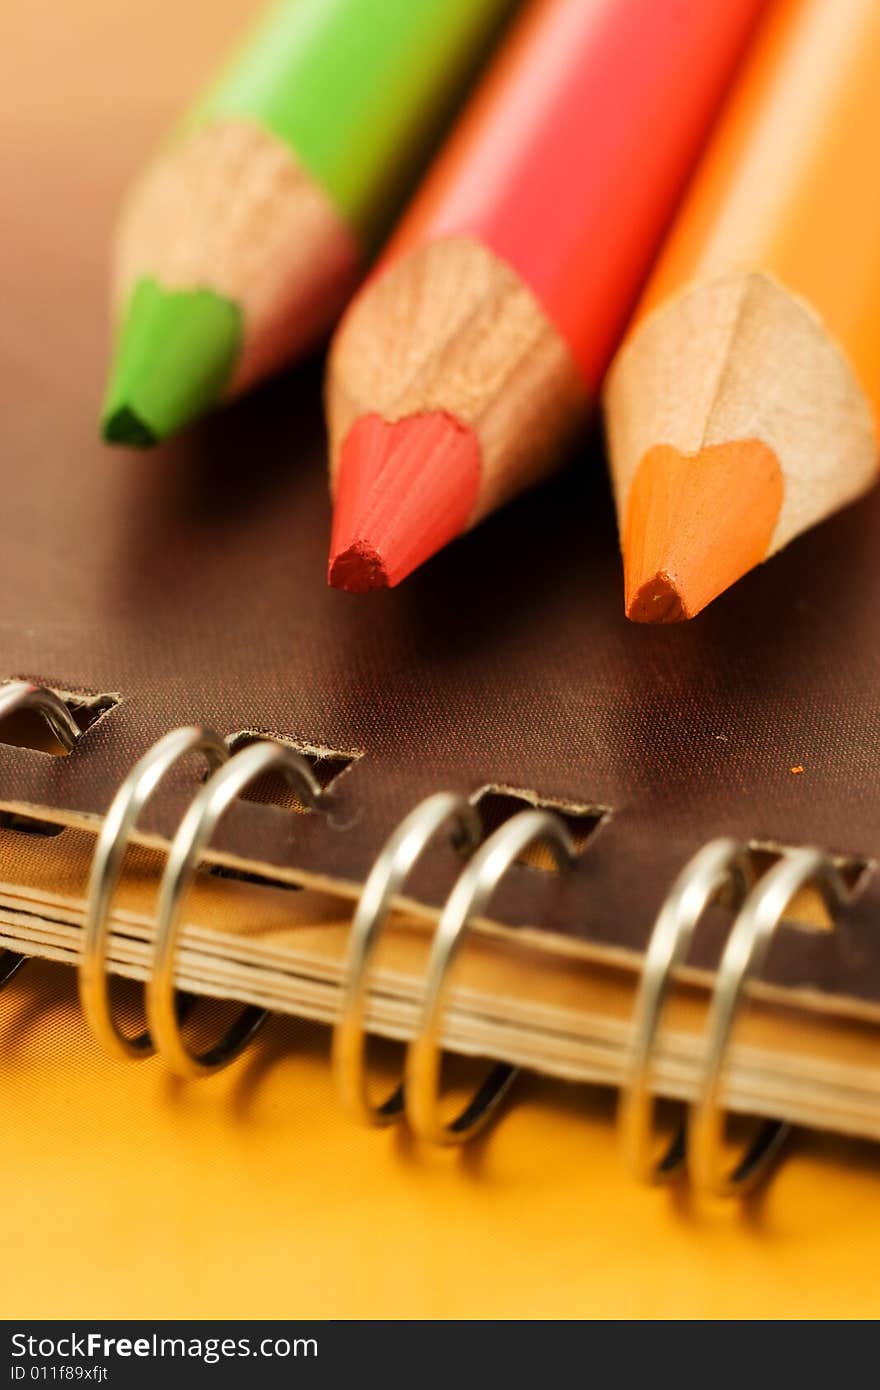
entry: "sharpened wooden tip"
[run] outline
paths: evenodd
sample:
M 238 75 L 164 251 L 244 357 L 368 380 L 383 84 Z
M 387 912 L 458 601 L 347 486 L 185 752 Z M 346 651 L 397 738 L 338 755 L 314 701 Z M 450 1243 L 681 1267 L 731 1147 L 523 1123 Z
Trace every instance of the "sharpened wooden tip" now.
M 811 306 L 765 272 L 735 270 L 688 286 L 638 322 L 612 365 L 604 389 L 609 452 L 624 558 L 627 612 L 635 621 L 671 621 L 670 585 L 679 596 L 682 617 L 692 617 L 744 573 L 874 485 L 878 474 L 877 438 L 870 404 L 843 353 Z
M 767 556 L 783 500 L 784 486 L 782 471 L 774 452 L 756 438 L 707 447 L 689 455 L 666 445 L 655 446 L 643 457 L 632 482 L 623 536 L 626 612 L 631 620 L 644 623 L 670 623 L 692 618 L 717 596 Z
M 335 336 L 328 363 L 326 395 L 331 477 L 337 502 L 332 559 L 357 541 L 379 554 L 392 586 L 466 527 L 470 527 L 553 468 L 587 410 L 586 390 L 569 348 L 516 272 L 486 247 L 464 236 L 420 244 L 380 270 L 350 305 Z
M 237 395 L 274 372 L 318 339 L 337 317 L 361 273 L 362 255 L 352 232 L 326 192 L 300 164 L 288 143 L 253 120 L 230 118 L 195 126 L 163 149 L 130 192 L 121 217 L 115 258 L 114 297 L 120 321 L 119 341 L 102 425 L 108 441 L 145 445 L 173 434 L 222 400 Z
M 466 528 L 478 493 L 480 478 L 480 452 L 475 432 L 450 415 L 438 411 L 412 415 L 391 423 L 375 413 L 360 417 L 347 433 L 342 446 L 338 473 L 328 581 L 332 586 L 356 593 L 395 585 Z

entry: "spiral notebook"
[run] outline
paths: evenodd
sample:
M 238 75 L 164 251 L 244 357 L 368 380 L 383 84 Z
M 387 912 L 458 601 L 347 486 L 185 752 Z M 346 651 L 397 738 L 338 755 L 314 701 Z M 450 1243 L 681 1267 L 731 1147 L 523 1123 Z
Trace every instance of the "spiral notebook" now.
M 581 1079 L 617 1084 L 624 1075 L 633 993 L 656 916 L 676 875 L 707 839 L 724 834 L 749 843 L 759 869 L 797 845 L 818 845 L 842 870 L 852 899 L 833 925 L 805 899 L 779 929 L 728 1058 L 723 1093 L 732 1107 L 880 1138 L 880 921 L 877 691 L 880 499 L 875 495 L 799 541 L 685 628 L 648 630 L 625 623 L 614 520 L 597 435 L 582 440 L 570 470 L 449 549 L 398 591 L 357 598 L 328 590 L 324 579 L 329 523 L 318 362 L 303 368 L 155 455 L 114 454 L 95 441 L 95 419 L 106 355 L 105 267 L 109 228 L 124 180 L 156 128 L 155 111 L 134 93 L 109 142 L 89 139 L 73 161 L 64 124 L 34 120 L 9 154 L 10 225 L 2 271 L 8 349 L 1 384 L 6 460 L 0 529 L 1 682 L 26 679 L 59 693 L 81 728 L 71 753 L 51 749 L 37 715 L 0 725 L 0 946 L 77 961 L 88 867 L 100 821 L 132 764 L 175 725 L 207 724 L 234 747 L 268 736 L 300 751 L 324 789 L 321 808 L 310 812 L 271 780 L 234 804 L 217 829 L 189 905 L 176 969 L 182 987 L 331 1020 L 339 1004 L 346 922 L 375 857 L 400 818 L 436 789 L 455 789 L 474 801 L 486 831 L 535 804 L 562 816 L 578 850 L 573 870 L 561 875 L 539 860 L 513 866 L 477 924 L 445 1020 L 447 1045 Z M 400 1038 L 417 1029 L 426 941 L 463 863 L 460 850 L 438 840 L 410 878 L 369 998 L 369 1026 Z M 205 774 L 195 758 L 175 767 L 142 812 L 113 913 L 108 968 L 143 979 L 149 972 L 152 910 L 164 852 Z M 722 908 L 705 913 L 681 975 L 682 989 L 657 1041 L 656 1089 L 687 1098 L 699 1083 L 702 1022 L 731 919 Z M 83 129 L 93 94 L 81 92 Z M 46 187 L 55 203 L 47 229 Z

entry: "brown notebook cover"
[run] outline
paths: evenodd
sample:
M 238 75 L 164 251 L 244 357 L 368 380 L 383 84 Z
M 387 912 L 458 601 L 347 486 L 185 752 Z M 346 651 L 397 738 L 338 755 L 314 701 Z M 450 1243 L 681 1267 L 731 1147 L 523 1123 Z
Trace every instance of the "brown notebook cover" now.
M 327 816 L 242 801 L 217 832 L 217 850 L 311 879 L 357 886 L 393 825 L 422 797 L 443 786 L 471 793 L 492 783 L 608 812 L 568 878 L 517 867 L 498 893 L 492 916 L 640 950 L 673 876 L 708 838 L 725 833 L 778 846 L 810 843 L 869 862 L 880 844 L 878 713 L 880 642 L 877 494 L 802 539 L 686 626 L 651 630 L 626 623 L 614 523 L 598 438 L 583 439 L 568 472 L 457 543 L 396 592 L 354 597 L 331 592 L 324 582 L 329 523 L 318 361 L 306 365 L 159 452 L 141 455 L 109 450 L 96 440 L 96 423 L 107 350 L 105 281 L 111 223 L 123 186 L 207 60 L 163 67 L 164 36 L 158 26 L 109 105 L 100 70 L 114 55 L 93 53 L 94 80 L 69 82 L 77 54 L 47 50 L 46 91 L 29 93 L 23 77 L 0 94 L 4 130 L 6 231 L 2 261 L 4 481 L 0 519 L 0 679 L 26 676 L 62 690 L 117 694 L 120 702 L 84 733 L 69 758 L 0 745 L 0 804 L 53 808 L 63 819 L 100 816 L 132 763 L 163 733 L 179 723 L 205 722 L 224 734 L 263 730 L 307 746 L 361 754 L 331 788 Z M 774 982 L 880 1004 L 880 889 L 869 865 L 853 908 L 833 933 L 780 930 L 765 973 Z M 170 778 L 143 816 L 142 829 L 169 837 L 197 784 L 199 768 L 187 765 Z M 433 906 L 442 901 L 460 861 L 440 848 L 413 881 L 414 894 Z M 711 967 L 727 924 L 718 912 L 699 931 L 693 959 Z M 229 14 L 215 20 L 227 38 Z

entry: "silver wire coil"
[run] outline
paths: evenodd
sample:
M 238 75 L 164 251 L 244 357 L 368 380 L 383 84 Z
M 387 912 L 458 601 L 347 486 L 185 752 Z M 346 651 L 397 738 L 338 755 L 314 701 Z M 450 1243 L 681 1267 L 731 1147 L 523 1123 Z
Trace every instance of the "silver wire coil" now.
M 504 824 L 477 850 L 482 826 L 474 806 L 463 797 L 450 793 L 439 793 L 423 801 L 401 822 L 378 855 L 363 890 L 354 915 L 347 956 L 343 1000 L 333 1039 L 332 1058 L 338 1093 L 347 1110 L 369 1125 L 386 1125 L 405 1113 L 410 1128 L 421 1138 L 443 1145 L 458 1144 L 471 1137 L 491 1119 L 513 1082 L 519 1070 L 505 1063 L 496 1064 L 458 1115 L 448 1124 L 440 1116 L 441 1040 L 450 973 L 472 919 L 483 911 L 510 866 L 535 842 L 545 843 L 561 869 L 574 861 L 573 845 L 561 820 L 546 811 L 524 811 Z M 367 972 L 378 945 L 392 900 L 433 838 L 450 821 L 456 826 L 462 846 L 475 851 L 450 892 L 431 945 L 425 980 L 425 996 L 418 1028 L 407 1050 L 404 1079 L 379 1106 L 368 1099 L 365 1071 Z
M 530 810 L 521 812 L 502 825 L 480 847 L 460 875 L 448 897 L 433 938 L 425 977 L 425 997 L 417 1033 L 407 1049 L 405 1072 L 405 1111 L 408 1123 L 420 1138 L 442 1145 L 460 1144 L 482 1129 L 497 1110 L 520 1070 L 506 1063 L 497 1063 L 463 1109 L 450 1123 L 442 1119 L 440 1101 L 441 1037 L 452 968 L 461 950 L 472 919 L 482 914 L 508 869 L 531 846 L 541 843 L 549 849 L 559 869 L 568 868 L 575 859 L 574 847 L 562 819 L 546 811 Z
M 81 732 L 69 709 L 55 692 L 27 681 L 9 681 L 0 686 L 0 720 L 23 710 L 32 710 L 41 715 L 50 730 L 67 753 L 71 753 Z M 24 964 L 27 957 L 11 950 L 0 951 L 0 990 L 6 985 Z
M 733 891 L 737 907 L 743 904 L 753 883 L 753 873 L 746 848 L 731 839 L 719 839 L 704 846 L 677 877 L 661 909 L 647 946 L 632 1018 L 632 1039 L 626 1079 L 622 1087 L 618 1109 L 618 1129 L 624 1161 L 637 1178 L 649 1182 L 663 1182 L 679 1176 L 685 1164 L 686 1130 L 683 1122 L 659 1156 L 652 1133 L 655 1102 L 649 1088 L 650 1070 L 660 1022 L 675 971 L 687 956 L 697 924 L 710 902 L 728 885 Z
M 816 849 L 802 848 L 786 852 L 752 889 L 733 923 L 718 969 L 707 1022 L 704 1058 L 698 1099 L 691 1108 L 688 1121 L 687 1163 L 690 1180 L 698 1191 L 721 1197 L 735 1196 L 751 1190 L 767 1174 L 791 1127 L 773 1121 L 762 1124 L 755 1139 L 732 1169 L 727 1169 L 723 1141 L 726 1116 L 720 1100 L 725 1060 L 747 980 L 760 974 L 775 932 L 796 893 L 810 884 L 817 886 L 833 919 L 845 905 L 849 896 L 844 882 L 832 859 Z
M 427 847 L 445 825 L 453 824 L 463 845 L 472 850 L 480 841 L 481 823 L 474 806 L 463 797 L 442 791 L 421 802 L 398 826 L 380 852 L 365 883 L 352 920 L 345 963 L 343 993 L 339 1019 L 333 1033 L 332 1063 L 337 1089 L 344 1106 L 359 1120 L 370 1125 L 388 1125 L 401 1115 L 404 1105 L 404 1083 L 398 1083 L 384 1101 L 375 1105 L 369 1098 L 365 1067 L 366 1042 L 365 1019 L 369 971 L 392 902 Z
M 499 1062 L 451 1122 L 441 1117 L 442 1036 L 453 968 L 473 919 L 483 914 L 503 877 L 532 844 L 545 844 L 561 870 L 574 863 L 574 848 L 562 819 L 545 810 L 526 810 L 508 820 L 480 845 L 481 823 L 475 807 L 461 795 L 443 791 L 421 802 L 390 835 L 366 880 L 353 917 L 345 964 L 342 1002 L 333 1037 L 332 1058 L 337 1089 L 346 1108 L 365 1123 L 383 1126 L 404 1116 L 418 1137 L 439 1145 L 461 1144 L 493 1117 L 519 1069 Z M 786 1124 L 764 1121 L 731 1168 L 724 1149 L 726 1115 L 721 1100 L 726 1060 L 747 982 L 760 973 L 775 932 L 795 894 L 810 884 L 816 885 L 833 919 L 850 898 L 834 861 L 817 849 L 790 849 L 756 882 L 747 846 L 728 838 L 706 844 L 683 869 L 665 899 L 649 939 L 632 1018 L 632 1036 L 618 1110 L 619 1137 L 626 1165 L 642 1180 L 661 1183 L 686 1172 L 696 1190 L 718 1196 L 739 1195 L 751 1189 L 767 1172 L 789 1132 Z M 208 728 L 191 726 L 173 730 L 148 751 L 123 782 L 105 817 L 91 866 L 78 985 L 85 1017 L 96 1038 L 117 1057 L 142 1058 L 157 1052 L 176 1074 L 190 1078 L 212 1073 L 236 1058 L 266 1020 L 267 1010 L 246 1005 L 216 1044 L 196 1054 L 183 1039 L 175 979 L 182 906 L 196 867 L 221 817 L 250 784 L 270 772 L 280 772 L 311 810 L 320 807 L 323 792 L 307 761 L 289 747 L 268 740 L 251 744 L 231 757 L 225 740 Z M 414 867 L 446 825 L 470 856 L 448 895 L 430 946 L 419 1023 L 407 1048 L 403 1079 L 379 1105 L 369 1100 L 366 1072 L 368 976 L 390 910 Z M 110 1006 L 107 954 L 111 905 L 131 833 L 141 812 L 165 775 L 188 753 L 202 753 L 210 774 L 194 797 L 173 838 L 159 890 L 153 959 L 146 986 L 147 1028 L 133 1037 L 121 1032 Z M 719 963 L 708 1011 L 697 1095 L 673 1138 L 658 1153 L 651 1074 L 665 1002 L 705 909 L 727 889 L 736 914 Z M 65 704 L 53 692 L 25 681 L 0 685 L 0 718 L 25 707 L 41 714 L 64 748 L 71 751 L 80 732 Z M 0 954 L 0 989 L 15 974 L 26 958 L 9 950 Z
M 305 758 L 287 746 L 267 741 L 249 744 L 220 766 L 200 789 L 183 818 L 173 840 L 159 890 L 153 964 L 146 988 L 147 1024 L 157 1051 L 172 1071 L 184 1078 L 203 1076 L 222 1069 L 242 1051 L 266 1020 L 270 1011 L 253 1005 L 245 1006 L 218 1042 L 199 1054 L 192 1051 L 182 1035 L 175 1000 L 175 966 L 183 902 L 201 856 L 223 814 L 252 783 L 272 772 L 281 773 L 310 810 L 318 808 L 323 792 Z
M 167 773 L 189 752 L 202 751 L 211 771 L 230 758 L 227 745 L 214 731 L 198 726 L 174 729 L 157 742 L 137 763 L 121 785 L 104 819 L 93 858 L 87 894 L 82 956 L 78 974 L 79 997 L 87 1023 L 96 1039 L 110 1052 L 124 1058 L 143 1059 L 154 1054 L 155 1046 L 147 1028 L 133 1038 L 124 1034 L 114 1019 L 110 1002 L 107 963 L 110 906 L 121 871 L 130 835 L 141 811 Z
M 30 709 L 40 714 L 65 751 L 71 753 L 80 734 L 80 730 L 67 706 L 54 691 L 26 681 L 10 681 L 0 685 L 0 719 L 6 718 L 17 712 Z
M 87 895 L 82 958 L 79 969 L 79 993 L 85 1016 L 96 1039 L 114 1055 L 136 1059 L 159 1053 L 172 1071 L 187 1079 L 215 1072 L 233 1060 L 261 1027 L 269 1011 L 246 1005 L 216 1044 L 199 1053 L 192 1051 L 181 1031 L 183 1012 L 176 993 L 176 961 L 183 903 L 200 858 L 222 816 L 250 784 L 270 773 L 280 773 L 310 809 L 318 808 L 323 792 L 306 760 L 289 747 L 270 741 L 253 742 L 231 757 L 225 742 L 216 732 L 196 725 L 173 730 L 147 751 L 121 785 L 105 817 L 93 858 Z M 193 798 L 173 838 L 159 888 L 153 956 L 146 986 L 147 1028 L 132 1038 L 124 1034 L 114 1019 L 110 1003 L 107 958 L 111 904 L 132 830 L 140 813 L 164 777 L 185 755 L 201 751 L 208 764 L 210 775 Z
M 763 1121 L 731 1168 L 724 1149 L 726 1115 L 721 1100 L 726 1058 L 747 982 L 761 971 L 776 930 L 796 893 L 813 882 L 818 888 L 833 919 L 848 900 L 847 889 L 831 858 L 816 849 L 802 848 L 784 852 L 777 863 L 755 883 L 746 846 L 725 838 L 708 843 L 685 867 L 664 902 L 649 941 L 635 1007 L 628 1074 L 621 1093 L 618 1115 L 619 1134 L 625 1162 L 640 1179 L 657 1182 L 678 1176 L 685 1167 L 693 1187 L 700 1193 L 723 1198 L 747 1194 L 767 1175 L 791 1128 L 777 1121 Z M 677 968 L 683 963 L 701 914 L 727 884 L 733 889 L 736 914 L 717 969 L 706 1025 L 697 1098 L 688 1108 L 687 1119 L 658 1159 L 651 1131 L 654 1103 L 648 1084 L 663 1006 Z

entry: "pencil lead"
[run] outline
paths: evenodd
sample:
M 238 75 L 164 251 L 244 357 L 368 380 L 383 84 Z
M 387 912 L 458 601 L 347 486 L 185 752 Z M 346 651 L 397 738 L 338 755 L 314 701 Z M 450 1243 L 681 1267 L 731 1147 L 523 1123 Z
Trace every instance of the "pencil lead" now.
M 781 469 L 773 451 L 755 438 L 705 447 L 689 455 L 666 445 L 654 446 L 642 459 L 631 485 L 622 542 L 624 561 L 626 614 L 633 622 L 668 623 L 690 619 L 767 555 L 782 503 L 784 487 Z
M 241 335 L 241 313 L 236 305 L 208 290 L 168 292 L 151 278 L 140 279 L 131 296 L 121 330 L 102 415 L 101 433 L 108 442 L 146 447 L 171 435 L 214 406 L 228 379 L 238 354 Z
M 353 593 L 366 592 L 389 587 L 388 576 L 381 557 L 373 548 L 361 541 L 354 541 L 351 545 L 331 556 L 328 571 L 328 583 L 333 587 Z
M 442 410 L 411 415 L 391 423 L 373 413 L 358 418 L 344 439 L 340 455 L 328 576 L 329 584 L 353 593 L 395 585 L 464 530 L 471 518 L 480 483 L 480 450 L 475 432 Z
M 106 442 L 120 444 L 136 448 L 148 448 L 157 442 L 157 438 L 145 421 L 128 405 L 107 405 L 101 423 L 101 435 Z
M 666 624 L 682 621 L 690 617 L 674 581 L 670 575 L 662 571 L 646 579 L 632 594 L 627 585 L 626 598 L 626 615 L 631 621 L 639 623 Z

